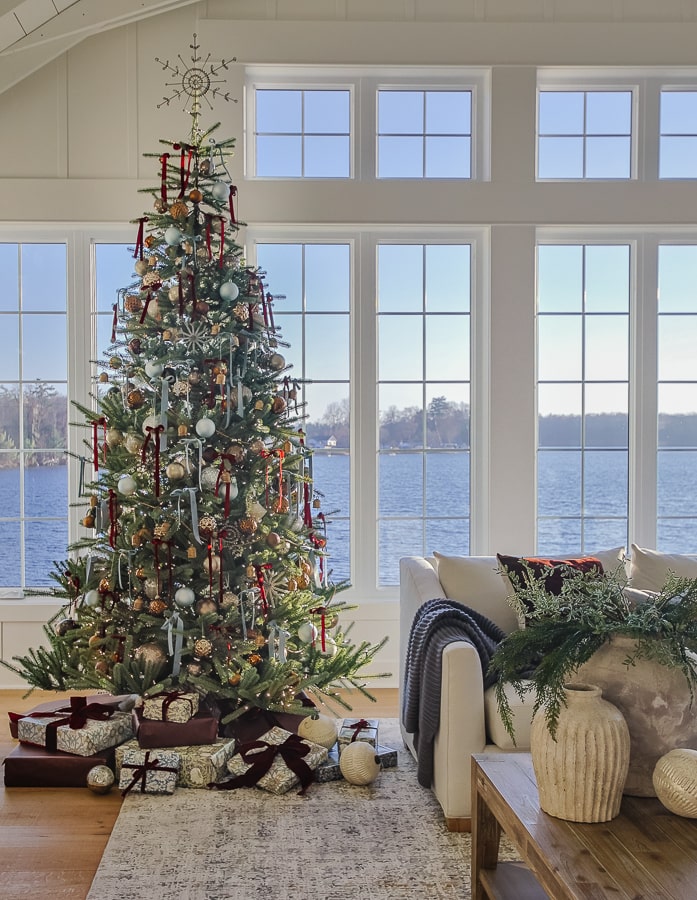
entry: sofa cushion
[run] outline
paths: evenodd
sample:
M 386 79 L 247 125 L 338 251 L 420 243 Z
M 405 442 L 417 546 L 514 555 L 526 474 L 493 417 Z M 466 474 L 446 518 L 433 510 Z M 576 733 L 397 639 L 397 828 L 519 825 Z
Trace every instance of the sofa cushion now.
M 498 571 L 498 563 L 495 556 L 447 556 L 437 552 L 433 552 L 437 562 L 437 574 L 445 597 L 463 604 L 492 620 L 501 628 L 508 633 L 518 627 L 516 614 L 508 602 L 509 584 Z
M 534 697 L 534 693 L 527 693 L 522 700 L 511 684 L 506 684 L 504 688 L 512 714 L 512 719 L 515 738 L 515 742 L 507 732 L 501 719 L 496 698 L 496 687 L 492 686 L 484 692 L 484 705 L 487 739 L 501 750 L 527 750 L 530 746 L 530 735 Z
M 697 556 L 665 553 L 650 549 L 641 548 L 632 543 L 631 548 L 629 572 L 629 585 L 633 588 L 646 591 L 660 591 L 670 571 L 680 577 L 697 578 Z
M 538 579 L 544 579 L 545 590 L 549 593 L 557 595 L 561 594 L 563 584 L 570 573 L 588 573 L 603 574 L 604 569 L 600 560 L 595 556 L 562 558 L 524 557 L 516 557 L 497 554 L 497 558 L 501 566 L 506 572 L 514 588 L 527 586 L 532 575 L 533 582 Z

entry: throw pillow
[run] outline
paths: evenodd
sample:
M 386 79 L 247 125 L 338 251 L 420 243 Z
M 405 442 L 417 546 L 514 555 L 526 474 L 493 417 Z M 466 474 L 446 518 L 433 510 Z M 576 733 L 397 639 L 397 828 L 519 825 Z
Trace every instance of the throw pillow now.
M 531 575 L 535 578 L 543 578 L 545 589 L 550 593 L 557 595 L 561 593 L 564 581 L 570 569 L 575 572 L 603 574 L 604 570 L 602 563 L 597 557 L 564 558 L 516 557 L 497 554 L 500 565 L 508 574 L 514 589 L 518 586 L 528 584 Z
M 490 618 L 507 633 L 517 628 L 517 619 L 514 611 L 507 601 L 509 586 L 499 572 L 495 556 L 448 556 L 435 551 L 433 555 L 436 561 L 438 578 L 445 597 L 458 602 Z
M 633 588 L 650 591 L 660 591 L 670 571 L 680 577 L 697 578 L 697 556 L 665 553 L 650 549 L 641 548 L 632 543 L 631 548 L 629 574 L 629 585 Z

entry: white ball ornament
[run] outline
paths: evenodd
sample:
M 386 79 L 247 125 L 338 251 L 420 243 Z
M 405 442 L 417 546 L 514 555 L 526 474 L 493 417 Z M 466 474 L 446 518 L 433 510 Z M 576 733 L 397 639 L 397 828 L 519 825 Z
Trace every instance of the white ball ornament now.
M 340 771 L 347 782 L 354 785 L 366 785 L 374 782 L 380 772 L 381 766 L 374 747 L 364 741 L 356 741 L 349 744 L 342 750 L 339 761 Z
M 652 777 L 653 785 L 659 800 L 670 812 L 688 818 L 697 819 L 697 750 L 688 748 L 679 748 L 670 751 L 661 757 L 656 764 Z
M 338 649 L 335 640 L 329 636 L 325 636 L 324 649 L 322 649 L 321 640 L 318 641 L 320 653 L 323 657 L 331 658 L 336 655 Z
M 234 282 L 230 281 L 221 283 L 219 290 L 220 297 L 225 300 L 234 301 L 239 295 L 239 288 Z
M 204 417 L 197 422 L 195 426 L 196 433 L 203 438 L 208 438 L 212 437 L 216 430 L 215 422 L 211 418 Z
M 181 241 L 183 236 L 181 231 L 176 226 L 170 226 L 165 231 L 164 236 L 166 243 L 170 246 L 177 246 Z
M 155 429 L 162 424 L 160 415 L 151 415 L 147 416 L 143 422 L 142 427 L 143 434 L 147 435 L 148 433 L 147 428 Z
M 229 195 L 229 186 L 226 182 L 218 180 L 211 186 L 211 193 L 214 198 L 219 201 L 227 200 Z
M 134 478 L 128 474 L 124 474 L 119 477 L 117 484 L 117 491 L 125 496 L 127 496 L 134 494 L 137 488 L 137 484 Z
M 214 490 L 216 486 L 219 472 L 217 468 L 211 466 L 203 469 L 201 475 L 201 487 L 205 490 Z
M 298 726 L 298 734 L 300 737 L 324 747 L 328 750 L 332 749 L 337 740 L 338 734 L 337 723 L 335 719 L 320 714 L 316 716 L 308 716 L 301 721 Z
M 144 367 L 146 375 L 150 378 L 158 377 L 163 373 L 164 369 L 164 365 L 158 360 L 153 360 L 146 362 L 145 367 Z
M 181 587 L 175 592 L 174 599 L 177 606 L 184 608 L 192 606 L 195 601 L 195 593 L 191 588 L 185 587 Z
M 101 598 L 99 593 L 95 588 L 86 592 L 84 596 L 84 604 L 90 607 L 95 607 L 99 606 L 101 602 Z
M 298 637 L 301 642 L 308 644 L 313 642 L 317 637 L 318 632 L 316 627 L 312 622 L 307 622 L 298 627 Z

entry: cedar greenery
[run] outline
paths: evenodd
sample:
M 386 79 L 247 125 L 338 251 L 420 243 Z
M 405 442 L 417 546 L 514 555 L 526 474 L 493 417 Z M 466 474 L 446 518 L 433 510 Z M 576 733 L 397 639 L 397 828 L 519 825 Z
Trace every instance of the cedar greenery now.
M 546 590 L 544 577 L 536 577 L 529 568 L 525 579 L 520 580 L 509 574 L 516 588 L 509 601 L 525 621 L 525 627 L 509 634 L 499 646 L 491 661 L 490 670 L 497 676 L 496 695 L 500 714 L 507 731 L 515 742 L 511 709 L 503 687 L 510 682 L 522 700 L 527 693 L 534 693 L 533 711 L 543 708 L 550 733 L 555 737 L 560 709 L 565 704 L 564 687 L 601 646 L 617 634 L 633 638 L 637 643 L 624 662 L 632 667 L 641 659 L 649 659 L 684 672 L 693 699 L 697 678 L 694 654 L 697 650 L 697 579 L 682 578 L 670 573 L 659 593 L 651 594 L 635 605 L 625 592 L 626 577 L 621 567 L 616 572 L 599 575 L 565 568 L 562 590 L 558 597 Z

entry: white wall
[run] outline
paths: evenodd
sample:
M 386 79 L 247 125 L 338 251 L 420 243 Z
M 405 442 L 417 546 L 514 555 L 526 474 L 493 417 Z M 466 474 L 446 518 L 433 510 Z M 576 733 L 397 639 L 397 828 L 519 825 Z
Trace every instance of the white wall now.
M 324 224 L 329 210 L 341 210 L 341 221 L 361 224 L 412 223 L 414 208 L 425 223 L 489 225 L 491 240 L 491 406 L 487 527 L 478 552 L 528 552 L 534 548 L 533 481 L 518 474 L 534 471 L 533 310 L 534 229 L 537 224 L 693 223 L 697 205 L 697 188 L 692 184 L 534 184 L 534 115 L 537 66 L 697 66 L 697 0 L 415 0 L 212 0 L 89 38 L 0 95 L 0 127 L 3 138 L 0 171 L 1 222 L 125 223 L 143 213 L 144 203 L 137 190 L 156 181 L 155 163 L 140 154 L 159 151 L 158 138 L 185 138 L 190 123 L 177 102 L 157 108 L 167 93 L 167 76 L 154 58 L 174 60 L 179 52 L 187 60 L 192 32 L 213 59 L 237 57 L 226 83 L 237 104 L 218 103 L 202 124 L 222 121 L 221 134 L 238 136 L 238 151 L 230 171 L 239 189 L 239 217 L 257 225 Z M 492 67 L 492 181 L 457 185 L 381 183 L 377 184 L 245 182 L 242 153 L 244 64 L 472 65 Z M 41 641 L 40 623 L 47 618 L 49 606 L 26 601 L 0 604 L 0 650 L 5 660 Z M 378 668 L 397 672 L 397 603 L 360 597 L 355 637 L 373 640 L 387 633 L 391 637 Z M 18 683 L 0 670 L 0 687 Z

